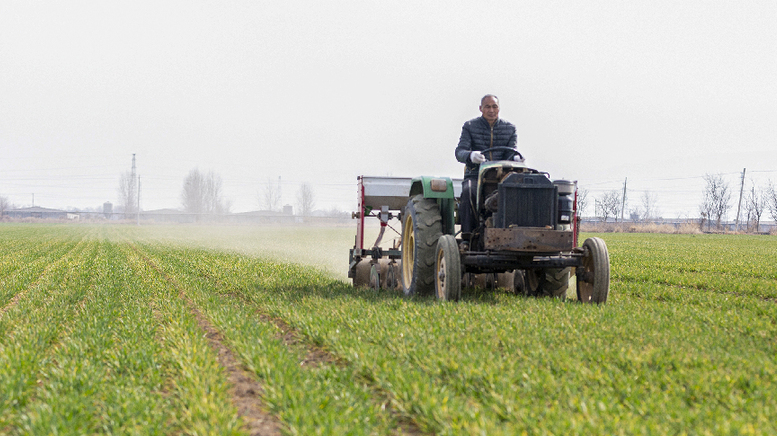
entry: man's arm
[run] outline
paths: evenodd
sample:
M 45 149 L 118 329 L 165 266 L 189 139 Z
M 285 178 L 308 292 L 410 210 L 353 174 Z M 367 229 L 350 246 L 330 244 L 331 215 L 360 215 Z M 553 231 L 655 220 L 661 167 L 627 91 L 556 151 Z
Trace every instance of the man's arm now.
M 507 142 L 500 142 L 505 146 L 513 149 L 518 151 L 518 143 L 517 130 L 515 126 L 511 123 L 505 122 L 501 135 L 501 139 L 507 137 Z M 510 152 L 503 151 L 498 153 L 499 159 L 502 160 L 506 159 Z
M 457 160 L 465 164 L 469 162 L 469 157 L 472 150 L 472 139 L 471 134 L 469 130 L 469 122 L 466 122 L 462 128 L 462 131 L 458 145 L 455 150 L 455 155 Z
M 508 146 L 517 150 L 518 146 L 518 142 L 517 129 L 515 126 L 512 126 L 512 133 L 508 141 Z

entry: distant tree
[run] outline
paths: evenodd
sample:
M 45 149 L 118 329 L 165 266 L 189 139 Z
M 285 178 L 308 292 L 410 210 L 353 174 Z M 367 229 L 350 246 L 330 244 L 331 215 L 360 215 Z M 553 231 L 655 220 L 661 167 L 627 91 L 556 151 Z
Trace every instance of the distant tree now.
M 297 194 L 297 200 L 300 214 L 303 216 L 308 216 L 312 213 L 314 204 L 314 194 L 311 186 L 307 183 L 303 183 L 300 187 Z
M 700 206 L 700 211 L 703 219 L 707 220 L 709 226 L 714 219 L 716 228 L 720 230 L 722 221 L 730 207 L 730 200 L 731 194 L 729 186 L 725 181 L 722 176 L 706 174 L 704 178 L 706 184 L 703 196 L 703 200 Z
M 223 198 L 222 187 L 222 180 L 220 176 L 211 171 L 206 174 L 197 169 L 192 169 L 185 178 L 181 196 L 183 207 L 186 212 L 200 215 L 205 214 L 221 214 L 228 213 L 231 206 L 231 204 Z
M 588 205 L 589 201 L 589 191 L 586 189 L 578 189 L 577 200 L 578 216 L 582 217 Z
M 349 219 L 351 218 L 351 214 L 345 211 L 341 210 L 336 206 L 332 206 L 326 213 L 327 216 L 335 218 L 344 219 Z
M 137 213 L 137 183 L 129 170 L 125 172 L 121 173 L 119 183 L 119 208 L 124 212 L 125 216 L 131 215 Z
M 703 229 L 705 222 L 707 225 L 707 229 L 711 230 L 713 211 L 713 203 L 707 200 L 705 194 L 705 198 L 699 206 L 700 222 L 700 229 L 704 230 Z
M 607 220 L 611 215 L 616 221 L 621 209 L 620 209 L 622 201 L 622 193 L 618 189 L 604 193 L 602 196 L 596 203 L 596 214 L 603 222 L 607 222 Z
M 0 196 L 0 216 L 1 218 L 4 214 L 6 210 L 10 209 L 10 204 L 7 197 L 3 196 Z
M 656 206 L 657 200 L 656 195 L 646 190 L 641 197 L 642 206 L 640 219 L 646 222 L 657 217 L 657 213 Z
M 755 231 L 757 234 L 760 230 L 760 221 L 763 213 L 766 207 L 767 199 L 766 192 L 760 188 L 756 188 L 754 181 L 745 199 L 745 209 L 747 220 L 747 227 L 748 231 Z
M 765 207 L 768 209 L 773 220 L 777 222 L 777 189 L 773 183 L 769 181 L 767 186 L 765 195 L 766 197 L 766 203 Z
M 264 192 L 260 196 L 260 204 L 265 210 L 274 211 L 281 211 L 281 191 L 280 178 L 276 183 L 269 177 Z
M 707 224 L 708 229 L 710 228 L 710 224 L 708 212 L 702 209 L 702 205 L 700 205 L 700 209 L 699 230 L 703 232 L 705 224 Z

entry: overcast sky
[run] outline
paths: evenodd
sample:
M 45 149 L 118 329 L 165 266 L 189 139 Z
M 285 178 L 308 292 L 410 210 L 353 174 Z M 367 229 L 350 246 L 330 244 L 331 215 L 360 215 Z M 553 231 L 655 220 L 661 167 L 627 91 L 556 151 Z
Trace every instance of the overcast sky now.
M 261 209 L 259 198 L 269 180 L 282 179 L 283 203 L 294 204 L 300 183 L 312 184 L 317 208 L 356 209 L 356 175 L 434 175 L 463 177 L 463 166 L 453 157 L 463 122 L 478 115 L 479 97 L 489 92 L 500 96 L 503 117 L 519 126 L 519 148 L 531 166 L 557 177 L 575 180 L 595 198 L 626 183 L 632 209 L 646 190 L 656 195 L 658 209 L 665 218 L 697 216 L 706 174 L 723 174 L 738 193 L 741 170 L 760 187 L 777 176 L 777 1 L 764 1 L 240 1 L 0 1 L 0 194 L 17 206 L 35 205 L 54 208 L 99 206 L 107 200 L 117 204 L 120 173 L 129 170 L 134 152 L 142 186 L 142 209 L 179 208 L 182 182 L 189 169 L 212 170 L 223 178 L 225 194 L 237 212 Z

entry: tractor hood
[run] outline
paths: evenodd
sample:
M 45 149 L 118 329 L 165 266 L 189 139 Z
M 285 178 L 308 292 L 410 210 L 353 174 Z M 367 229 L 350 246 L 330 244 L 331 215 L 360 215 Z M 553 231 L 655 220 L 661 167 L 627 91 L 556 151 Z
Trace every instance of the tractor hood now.
M 478 178 L 478 182 L 482 183 L 485 175 L 501 177 L 501 175 L 513 172 L 538 172 L 530 168 L 523 162 L 518 162 L 510 160 L 504 160 L 502 161 L 490 161 L 482 163 L 479 168 Z

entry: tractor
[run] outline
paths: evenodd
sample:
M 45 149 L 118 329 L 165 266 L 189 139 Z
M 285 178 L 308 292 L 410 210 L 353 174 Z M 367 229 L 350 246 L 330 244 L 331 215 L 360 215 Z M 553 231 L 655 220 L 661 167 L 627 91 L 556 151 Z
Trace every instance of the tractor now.
M 462 286 L 474 284 L 477 278 L 486 277 L 485 283 L 508 285 L 510 290 L 520 295 L 565 298 L 574 269 L 578 301 L 590 303 L 605 303 L 609 292 L 609 257 L 605 241 L 594 236 L 578 246 L 577 190 L 574 182 L 551 179 L 549 174 L 528 167 L 525 163 L 512 160 L 508 153 L 508 160 L 488 161 L 480 164 L 476 186 L 470 187 L 474 197 L 471 202 L 461 200 L 461 181 L 445 177 L 387 178 L 359 177 L 359 211 L 352 215 L 358 219 L 356 242 L 350 253 L 349 275 L 355 286 L 368 285 L 375 289 L 401 287 L 406 296 L 433 295 L 440 300 L 459 300 Z M 380 218 L 381 228 L 378 239 L 372 248 L 364 248 L 364 217 Z M 385 229 L 394 217 L 402 223 L 399 241 L 389 249 L 379 248 Z M 466 235 L 457 230 L 458 211 L 469 206 L 477 220 L 474 230 Z M 508 147 L 493 147 L 482 152 L 497 151 L 518 152 Z

